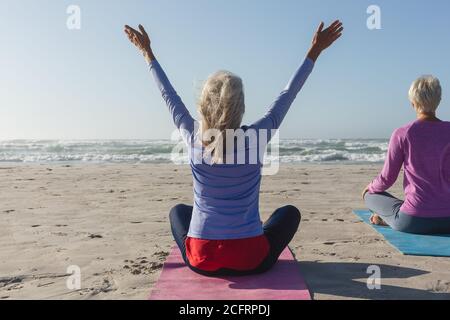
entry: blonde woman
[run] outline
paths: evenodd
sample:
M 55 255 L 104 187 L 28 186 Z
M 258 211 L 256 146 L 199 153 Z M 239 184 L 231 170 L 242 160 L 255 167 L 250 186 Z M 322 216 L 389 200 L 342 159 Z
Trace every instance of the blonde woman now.
M 198 109 L 201 119 L 200 124 L 194 120 L 170 83 L 163 70 L 153 54 L 149 37 L 143 27 L 139 25 L 139 31 L 125 25 L 125 32 L 131 41 L 143 54 L 173 118 L 175 124 L 189 148 L 189 153 L 194 185 L 194 206 L 178 205 L 171 210 L 170 219 L 172 232 L 186 264 L 194 271 L 208 276 L 231 275 L 243 275 L 263 272 L 271 268 L 297 231 L 301 219 L 299 210 L 292 206 L 285 206 L 275 211 L 265 224 L 261 222 L 259 208 L 259 196 L 262 162 L 261 145 L 266 145 L 272 136 L 272 130 L 278 129 L 290 107 L 312 70 L 315 62 L 321 53 L 340 37 L 343 30 L 341 21 L 335 21 L 327 29 L 322 22 L 313 38 L 312 46 L 306 58 L 264 117 L 249 126 L 240 126 L 245 109 L 243 84 L 240 78 L 228 71 L 220 71 L 210 76 L 206 81 L 199 100 Z M 244 144 L 237 147 L 229 145 L 236 139 L 234 135 L 227 139 L 229 131 L 245 132 Z M 252 131 L 257 131 L 256 137 L 267 140 L 262 144 L 249 142 Z M 256 155 L 257 161 L 250 161 Z M 264 134 L 258 135 L 262 130 Z
M 364 190 L 363 194 L 367 207 L 373 212 L 371 223 L 378 225 L 387 225 L 398 231 L 420 234 L 450 234 L 450 122 L 442 121 L 436 117 L 436 112 L 441 100 L 442 89 L 439 80 L 432 76 L 423 76 L 413 82 L 409 91 L 409 98 L 418 119 L 394 131 L 391 138 L 384 168 L 378 177 Z M 397 198 L 386 192 L 396 181 L 403 165 L 404 171 L 404 177 L 403 181 L 405 197 L 404 201 Z

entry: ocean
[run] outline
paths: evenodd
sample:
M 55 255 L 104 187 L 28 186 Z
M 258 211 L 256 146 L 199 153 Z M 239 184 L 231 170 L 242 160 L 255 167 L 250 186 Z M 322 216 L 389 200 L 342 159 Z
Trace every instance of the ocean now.
M 0 141 L 0 162 L 25 163 L 59 163 L 63 162 L 80 163 L 171 163 L 175 161 L 179 163 L 187 163 L 187 156 L 172 152 L 177 143 L 169 140 L 4 140 Z M 281 163 L 343 163 L 348 164 L 371 163 L 380 163 L 384 161 L 388 145 L 388 140 L 380 139 L 281 139 L 279 145 L 279 158 Z

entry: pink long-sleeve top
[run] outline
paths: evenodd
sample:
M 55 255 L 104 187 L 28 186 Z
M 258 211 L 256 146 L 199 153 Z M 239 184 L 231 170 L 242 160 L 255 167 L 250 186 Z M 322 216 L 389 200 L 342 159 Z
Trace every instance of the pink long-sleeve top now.
M 400 210 L 405 213 L 413 216 L 434 218 L 445 217 L 450 217 L 450 122 L 440 121 L 423 121 L 417 120 L 405 126 L 395 130 L 391 138 L 384 167 L 381 173 L 369 186 L 369 193 L 376 193 L 384 192 L 394 184 L 403 165 L 404 168 L 404 186 L 405 200 Z

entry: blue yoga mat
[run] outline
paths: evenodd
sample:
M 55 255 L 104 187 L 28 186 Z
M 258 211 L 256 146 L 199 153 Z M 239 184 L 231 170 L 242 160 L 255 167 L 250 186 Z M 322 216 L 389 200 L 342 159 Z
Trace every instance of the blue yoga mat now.
M 405 255 L 425 256 L 446 257 L 450 257 L 450 235 L 420 235 L 404 233 L 394 230 L 389 227 L 377 226 L 370 223 L 371 212 L 367 210 L 354 210 L 353 212 L 360 217 L 362 221 L 369 224 L 377 231 L 384 236 L 387 241 Z

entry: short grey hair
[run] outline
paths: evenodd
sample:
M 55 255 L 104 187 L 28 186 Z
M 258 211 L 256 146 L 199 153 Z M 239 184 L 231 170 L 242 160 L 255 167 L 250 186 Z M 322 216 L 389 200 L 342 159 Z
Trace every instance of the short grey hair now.
M 438 107 L 441 101 L 441 97 L 442 91 L 439 79 L 433 76 L 429 75 L 424 75 L 415 80 L 411 86 L 409 93 L 409 99 L 414 105 L 416 109 L 420 112 L 430 113 L 434 113 Z

